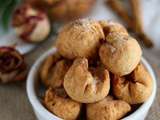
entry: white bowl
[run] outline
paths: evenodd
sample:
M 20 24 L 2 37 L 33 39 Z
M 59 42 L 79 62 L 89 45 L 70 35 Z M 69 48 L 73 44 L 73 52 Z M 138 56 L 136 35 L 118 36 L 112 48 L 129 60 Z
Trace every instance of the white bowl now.
M 61 118 L 59 118 L 47 110 L 42 104 L 36 93 L 36 89 L 38 85 L 38 80 L 37 78 L 38 70 L 40 66 L 46 57 L 56 52 L 56 48 L 52 48 L 52 49 L 48 51 L 39 58 L 32 67 L 29 73 L 27 81 L 27 94 L 30 102 L 36 115 L 38 119 L 39 120 L 61 120 Z M 156 92 L 156 78 L 152 68 L 151 67 L 147 61 L 143 58 L 142 57 L 142 62 L 151 75 L 153 80 L 153 91 L 151 95 L 148 100 L 144 103 L 134 112 L 128 116 L 122 119 L 125 120 L 144 120 L 154 100 Z

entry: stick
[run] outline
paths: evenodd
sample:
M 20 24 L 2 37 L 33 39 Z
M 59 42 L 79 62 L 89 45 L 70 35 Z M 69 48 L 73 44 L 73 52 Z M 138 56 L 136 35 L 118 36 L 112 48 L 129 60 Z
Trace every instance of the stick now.
M 143 23 L 142 18 L 140 1 L 138 0 L 130 0 L 132 10 L 133 16 L 133 18 L 135 22 L 135 30 L 139 37 L 139 38 L 144 40 L 146 44 L 149 44 L 146 46 L 151 46 L 149 45 L 153 43 L 150 43 L 151 40 L 150 39 L 145 33 L 143 27 Z
M 150 39 L 144 32 L 143 30 L 139 29 L 139 31 L 137 31 L 137 28 L 134 21 L 131 20 L 133 19 L 131 19 L 121 3 L 120 2 L 119 0 L 108 0 L 107 4 L 108 4 L 111 9 L 118 15 L 122 18 L 121 19 L 125 21 L 130 29 L 135 32 L 136 32 L 136 34 L 141 41 L 143 41 L 144 45 L 149 48 L 153 47 L 153 43 Z
M 135 25 L 135 28 L 134 26 L 135 31 L 138 35 L 140 39 L 144 40 L 147 45 L 147 46 L 151 46 L 149 45 L 153 43 L 150 43 L 151 40 L 150 39 L 145 33 L 143 28 L 143 24 L 141 11 L 140 2 L 139 0 L 130 0 L 132 10 L 133 16 L 133 18 L 135 22 L 134 21 Z
M 143 28 L 143 24 L 141 11 L 140 2 L 139 0 L 130 0 L 131 8 L 132 8 L 133 18 L 135 22 L 136 32 L 139 32 L 144 31 Z
M 145 46 L 146 44 L 146 47 L 151 48 L 154 46 L 153 42 L 151 40 L 148 36 L 149 35 L 147 35 L 143 32 L 142 32 L 138 34 L 137 32 L 137 35 L 141 41 L 142 39 Z
M 107 3 L 114 12 L 116 12 L 116 14 L 120 16 L 129 26 L 132 24 L 130 20 L 130 17 L 129 17 L 127 12 L 126 11 L 122 6 L 121 2 L 118 0 L 108 0 Z

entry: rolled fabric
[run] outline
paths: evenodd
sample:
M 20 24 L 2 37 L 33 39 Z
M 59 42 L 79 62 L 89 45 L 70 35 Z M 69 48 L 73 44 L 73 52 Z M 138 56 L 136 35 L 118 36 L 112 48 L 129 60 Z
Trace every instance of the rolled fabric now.
M 4 83 L 16 81 L 20 81 L 25 79 L 26 75 L 26 65 L 24 61 L 24 57 L 17 51 L 13 48 L 9 47 L 0 47 L 0 67 L 1 65 L 0 70 L 0 82 Z

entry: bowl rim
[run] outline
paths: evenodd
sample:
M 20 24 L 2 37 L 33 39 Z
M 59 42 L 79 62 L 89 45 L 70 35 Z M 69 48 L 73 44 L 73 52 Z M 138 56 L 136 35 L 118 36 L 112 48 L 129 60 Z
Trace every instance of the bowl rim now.
M 52 48 L 47 51 L 41 56 L 37 59 L 31 68 L 28 75 L 27 80 L 26 89 L 28 98 L 35 112 L 38 112 L 40 115 L 45 116 L 48 118 L 51 118 L 57 120 L 62 120 L 62 119 L 53 114 L 46 109 L 42 104 L 38 98 L 36 94 L 36 92 L 34 86 L 35 82 L 36 82 L 34 78 L 38 71 L 36 71 L 40 68 L 39 67 L 45 59 L 48 56 L 56 52 L 57 51 L 55 47 Z M 142 63 L 143 63 L 150 74 L 153 80 L 153 90 L 151 95 L 148 100 L 141 105 L 138 109 L 131 114 L 127 116 L 124 118 L 121 119 L 124 120 L 128 120 L 134 116 L 135 116 L 145 110 L 144 109 L 144 108 L 149 107 L 150 107 L 153 102 L 155 98 L 157 88 L 156 83 L 156 77 L 154 72 L 151 66 L 147 61 L 146 59 L 142 57 L 142 60 L 141 58 Z

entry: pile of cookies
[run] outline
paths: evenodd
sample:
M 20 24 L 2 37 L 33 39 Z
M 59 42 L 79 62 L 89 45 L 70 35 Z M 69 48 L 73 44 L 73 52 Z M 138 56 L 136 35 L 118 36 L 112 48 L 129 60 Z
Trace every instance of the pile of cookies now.
M 97 21 L 85 19 L 77 20 L 67 24 L 60 30 L 57 40 L 56 46 L 57 52 L 50 56 L 46 58 L 46 59 L 40 68 L 40 75 L 41 81 L 47 88 L 44 98 L 44 104 L 47 109 L 55 115 L 63 119 L 68 120 L 75 120 L 79 118 L 82 119 L 81 116 L 88 120 L 116 120 L 120 119 L 133 112 L 133 106 L 140 104 L 144 102 L 148 99 L 152 92 L 152 78 L 143 65 L 140 61 L 142 55 L 142 51 L 138 43 L 134 38 L 130 36 L 125 28 L 120 24 L 114 22 L 106 21 Z

